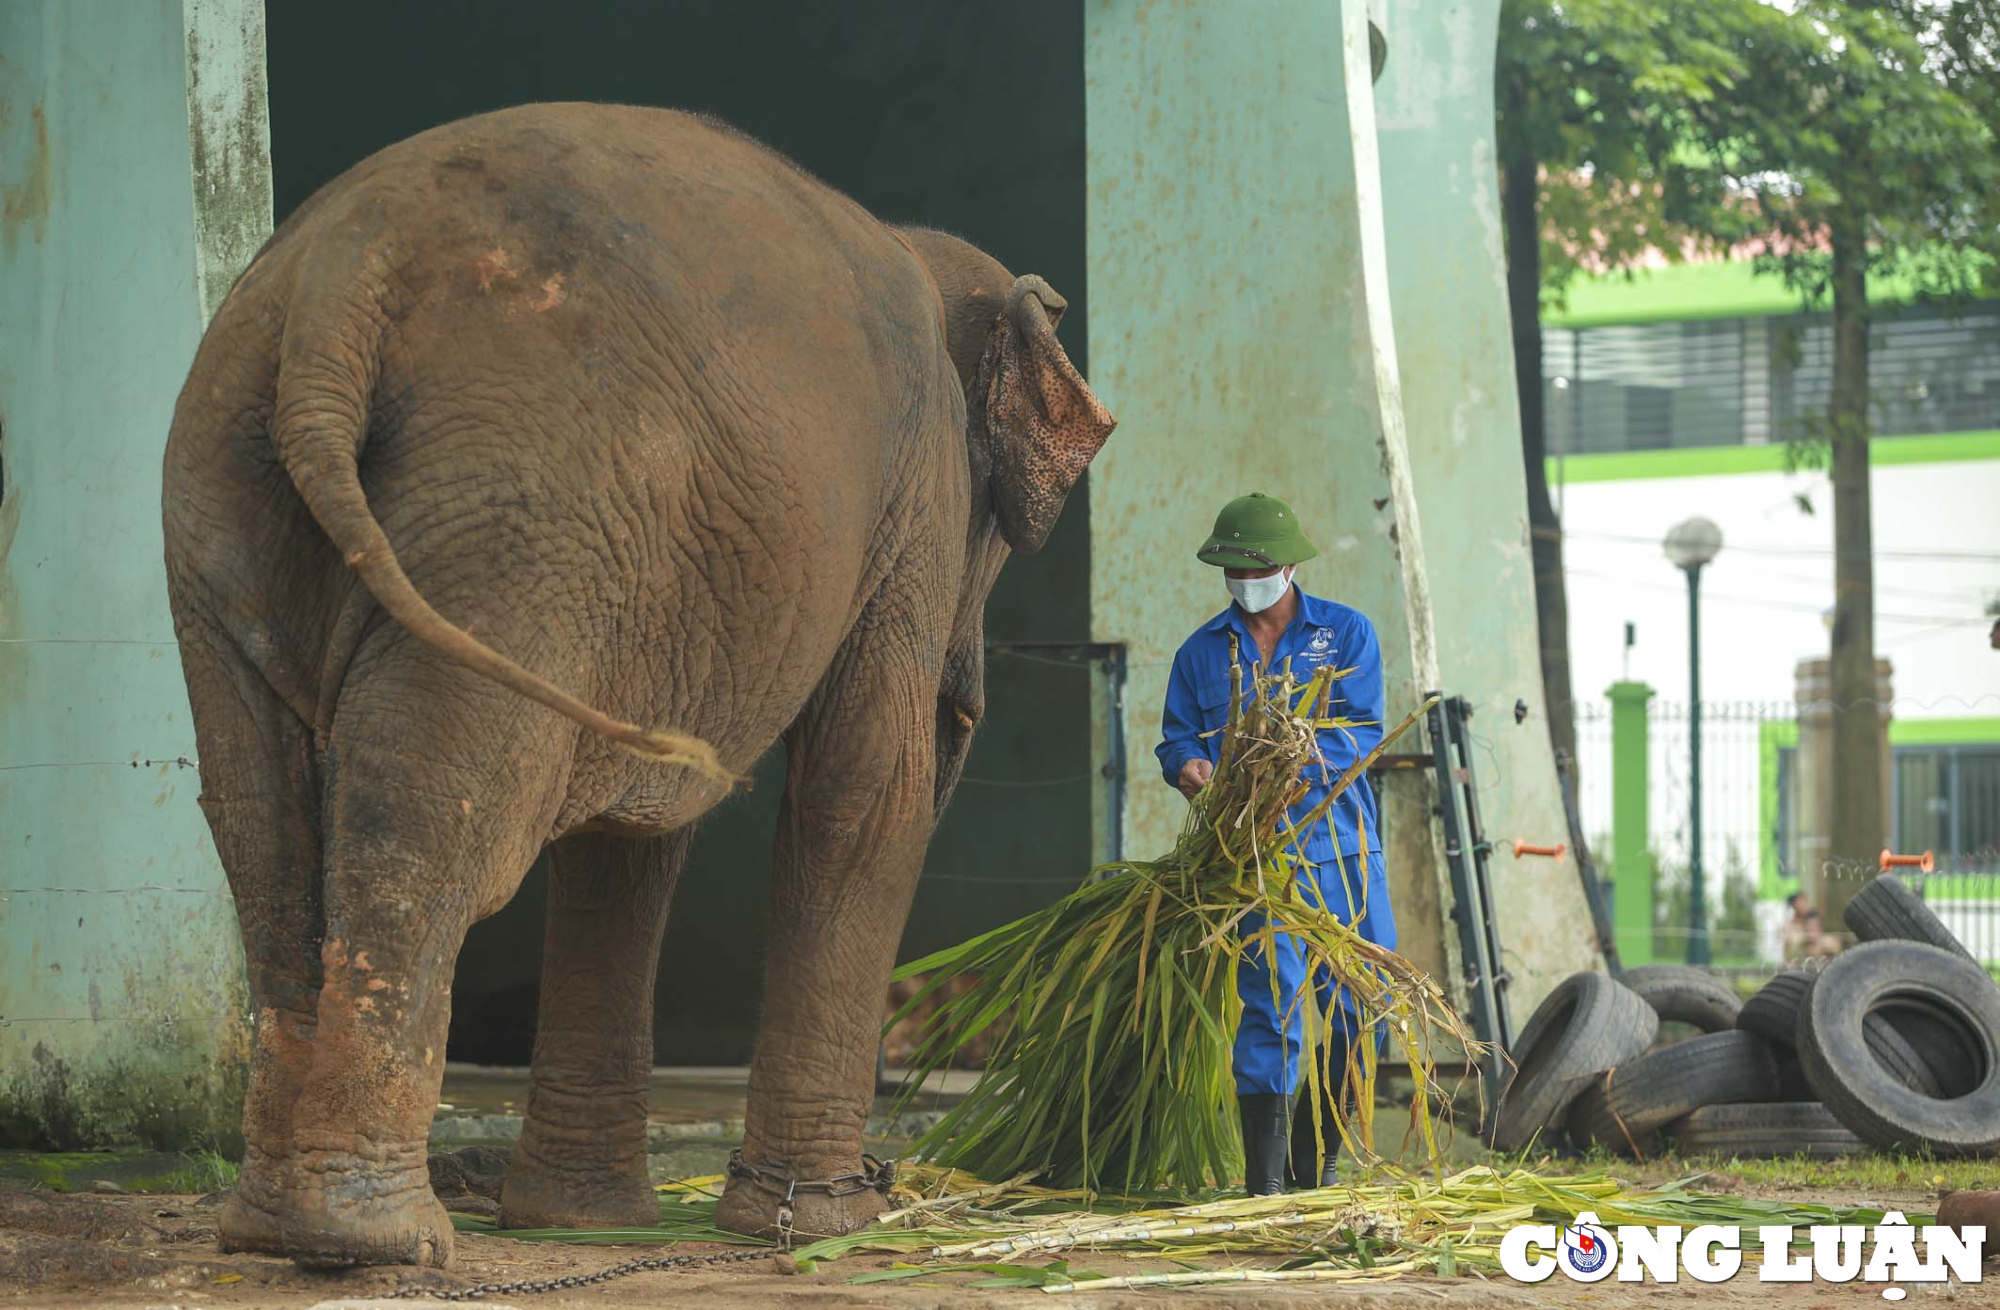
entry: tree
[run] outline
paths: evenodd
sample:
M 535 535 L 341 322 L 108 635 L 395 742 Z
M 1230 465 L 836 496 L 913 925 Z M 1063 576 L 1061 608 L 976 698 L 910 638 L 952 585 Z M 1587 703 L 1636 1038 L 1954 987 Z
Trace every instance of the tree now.
M 1715 169 L 1679 150 L 1685 102 L 1703 97 L 1740 70 L 1728 50 L 1695 39 L 1669 40 L 1655 5 L 1634 0 L 1504 0 L 1496 61 L 1496 123 L 1510 318 L 1513 339 L 1544 689 L 1552 746 L 1575 766 L 1576 738 L 1561 530 L 1547 486 L 1541 312 L 1558 303 L 1579 271 L 1624 268 L 1657 252 L 1672 258 L 1708 242 L 1706 218 L 1723 199 Z
M 1582 267 L 1625 267 L 1650 250 L 1672 258 L 1696 248 L 1759 246 L 1759 267 L 1782 274 L 1807 307 L 1830 303 L 1834 346 L 1832 404 L 1791 435 L 1795 455 L 1829 463 L 1834 501 L 1836 611 L 1831 646 L 1835 734 L 1834 858 L 1851 864 L 1870 862 L 1884 839 L 1883 728 L 1876 691 L 1869 484 L 1868 277 L 1892 265 L 1928 298 L 1951 299 L 2000 284 L 2000 163 L 1993 124 L 2000 123 L 2000 0 L 1706 0 L 1505 0 L 1495 81 L 1502 204 L 1546 693 L 1555 746 L 1575 752 L 1560 533 L 1546 487 L 1540 312 Z M 1857 879 L 1822 886 L 1819 900 L 1834 926 Z
M 1891 266 L 1917 282 L 1922 296 L 1953 300 L 1993 281 L 2000 248 L 2000 160 L 1993 128 L 2000 105 L 2000 0 L 1801 0 L 1789 12 L 1764 5 L 1707 1 L 1675 7 L 1676 30 L 1726 52 L 1740 70 L 1724 91 L 1687 101 L 1684 130 L 1719 171 L 1736 202 L 1711 216 L 1725 239 L 1764 241 L 1759 265 L 1780 272 L 1809 306 L 1831 302 L 1832 399 L 1824 418 L 1791 435 L 1798 445 L 1826 454 L 1833 488 L 1836 601 L 1830 654 L 1834 738 L 1833 859 L 1868 866 L 1885 841 L 1884 726 L 1876 688 L 1869 453 L 1869 277 Z M 1859 878 L 1827 879 L 1819 899 L 1830 926 L 1836 926 Z

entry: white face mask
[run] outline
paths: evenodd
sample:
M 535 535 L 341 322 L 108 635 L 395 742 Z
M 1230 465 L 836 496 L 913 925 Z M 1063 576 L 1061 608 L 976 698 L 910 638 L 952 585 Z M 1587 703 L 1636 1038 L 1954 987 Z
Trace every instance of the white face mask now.
M 1225 578 L 1226 587 L 1238 606 L 1248 614 L 1255 614 L 1264 611 L 1279 602 L 1290 588 L 1296 566 L 1292 566 L 1277 574 L 1247 579 Z

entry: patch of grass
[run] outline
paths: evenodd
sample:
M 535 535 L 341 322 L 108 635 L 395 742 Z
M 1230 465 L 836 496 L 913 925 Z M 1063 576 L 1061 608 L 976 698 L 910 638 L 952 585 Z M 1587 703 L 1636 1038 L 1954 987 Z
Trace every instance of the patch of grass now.
M 105 1184 L 130 1193 L 207 1194 L 233 1186 L 239 1166 L 219 1151 L 208 1149 L 171 1153 L 130 1147 L 90 1151 L 64 1152 L 0 1151 L 0 1188 L 44 1189 L 60 1193 L 84 1193 Z
M 75 1153 L 63 1152 L 39 1156 L 25 1155 L 17 1161 L 17 1171 L 35 1186 L 59 1192 L 68 1190 L 69 1173 L 81 1162 L 87 1164 L 96 1161 L 95 1153 Z
M 1680 1158 L 1665 1163 L 1678 1172 L 1723 1171 L 1756 1186 L 1888 1191 L 1893 1190 L 1930 1192 L 1942 1187 L 1956 1190 L 2000 1187 L 2000 1160 L 1955 1159 L 1943 1160 L 1920 1155 L 1864 1154 L 1832 1160 L 1793 1157 L 1785 1159 L 1737 1159 L 1713 1156 Z
M 204 1195 L 225 1190 L 233 1186 L 240 1172 L 238 1163 L 213 1150 L 184 1152 L 182 1166 L 161 1175 L 133 1181 L 129 1189 L 133 1191 Z
M 2000 1188 L 2000 1159 L 1940 1159 L 1926 1154 L 1866 1153 L 1830 1160 L 1796 1156 L 1785 1158 L 1738 1158 L 1720 1155 L 1666 1155 L 1639 1162 L 1594 1145 L 1579 1158 L 1583 1168 L 1627 1179 L 1670 1179 L 1702 1174 L 1726 1175 L 1752 1187 L 1834 1190 L 1849 1189 L 1864 1197 L 1875 1193 Z M 1510 1154 L 1488 1153 L 1484 1158 L 1495 1170 L 1546 1169 L 1559 1158 L 1544 1150 L 1529 1150 Z
M 1705 1174 L 1725 1176 L 1753 1188 L 1853 1191 L 1858 1201 L 1893 1192 L 1933 1193 L 1937 1190 L 2000 1189 L 2000 1159 L 1940 1159 L 1923 1153 L 1863 1153 L 1831 1160 L 1797 1156 L 1785 1158 L 1738 1158 L 1720 1155 L 1665 1155 L 1639 1162 L 1595 1144 L 1578 1157 L 1535 1147 L 1512 1153 L 1485 1152 L 1480 1160 L 1500 1173 L 1579 1167 L 1625 1180 L 1658 1182 Z

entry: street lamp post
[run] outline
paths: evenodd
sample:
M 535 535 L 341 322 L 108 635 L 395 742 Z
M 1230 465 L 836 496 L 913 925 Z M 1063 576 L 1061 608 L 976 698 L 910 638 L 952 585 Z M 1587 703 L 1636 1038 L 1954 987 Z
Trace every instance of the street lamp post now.
M 1713 559 L 1723 545 L 1719 527 L 1707 518 L 1697 517 L 1680 522 L 1668 532 L 1663 544 L 1668 560 L 1686 573 L 1688 584 L 1689 621 L 1690 846 L 1689 933 L 1686 957 L 1689 964 L 1706 966 L 1711 958 L 1705 896 L 1702 847 L 1701 724 L 1699 621 L 1699 578 L 1702 567 Z

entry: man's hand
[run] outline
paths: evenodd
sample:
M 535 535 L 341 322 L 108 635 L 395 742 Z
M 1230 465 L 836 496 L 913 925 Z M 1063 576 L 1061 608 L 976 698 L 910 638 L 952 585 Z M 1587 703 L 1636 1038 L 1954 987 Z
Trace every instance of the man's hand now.
M 1212 776 L 1213 768 L 1211 761 L 1204 757 L 1198 756 L 1187 761 L 1184 765 L 1177 782 L 1178 789 L 1191 801 L 1206 784 Z

